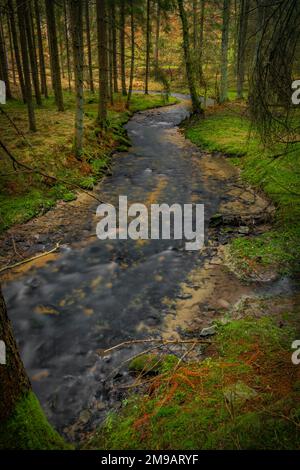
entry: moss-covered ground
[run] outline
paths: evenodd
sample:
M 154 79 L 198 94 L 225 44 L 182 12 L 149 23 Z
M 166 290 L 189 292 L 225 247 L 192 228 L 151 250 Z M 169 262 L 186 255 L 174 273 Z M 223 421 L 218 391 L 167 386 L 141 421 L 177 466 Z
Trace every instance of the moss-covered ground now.
M 91 449 L 300 449 L 300 368 L 291 363 L 291 345 L 296 333 L 292 328 L 281 328 L 270 318 L 234 320 L 226 325 L 219 325 L 219 334 L 207 350 L 208 358 L 201 362 L 181 362 L 177 368 L 178 358 L 171 360 L 168 356 L 166 364 L 156 371 L 156 375 L 149 375 L 149 370 L 143 365 L 146 387 L 142 393 L 133 395 L 125 401 L 121 414 L 110 413 L 104 424 L 84 446 Z M 149 359 L 150 369 L 153 373 L 153 354 Z
M 28 127 L 26 106 L 18 100 L 9 101 L 3 108 L 23 135 L 19 134 L 4 115 L 0 115 L 1 138 L 9 150 L 20 162 L 59 179 L 55 181 L 25 170 L 21 168 L 14 169 L 11 162 L 6 154 L 2 152 L 0 163 L 0 232 L 5 230 L 17 223 L 22 223 L 52 207 L 59 199 L 69 201 L 76 198 L 76 190 L 74 184 L 84 189 L 91 190 L 97 181 L 107 170 L 111 154 L 115 150 L 127 150 L 129 143 L 123 126 L 134 112 L 177 102 L 175 98 L 170 97 L 167 104 L 162 95 L 155 95 L 133 94 L 129 109 L 126 109 L 126 99 L 119 95 L 114 96 L 114 105 L 109 107 L 108 116 L 108 130 L 104 132 L 96 125 L 97 109 L 97 95 L 87 93 L 85 97 L 84 137 L 83 150 L 80 161 L 75 158 L 73 150 L 73 135 L 75 100 L 74 95 L 64 92 L 65 113 L 57 112 L 53 98 L 44 101 L 43 106 L 36 109 L 37 132 L 33 133 L 26 131 Z
M 231 157 L 231 161 L 241 169 L 241 177 L 257 189 L 263 191 L 275 205 L 276 211 L 273 229 L 257 237 L 246 237 L 236 238 L 231 244 L 230 248 L 232 256 L 247 270 L 248 266 L 257 263 L 266 266 L 276 266 L 282 274 L 294 271 L 299 271 L 300 247 L 300 144 L 294 145 L 290 152 L 284 153 L 287 146 L 278 144 L 268 147 L 262 144 L 258 136 L 251 130 L 246 108 L 242 103 L 234 103 L 213 108 L 207 112 L 205 119 L 196 119 L 187 125 L 185 131 L 188 138 L 197 145 L 210 151 L 219 151 Z M 281 157 L 273 158 L 283 153 Z
M 11 418 L 0 425 L 0 449 L 19 450 L 52 450 L 57 449 L 71 450 L 72 446 L 66 443 L 52 427 L 47 420 L 42 410 L 38 401 L 33 392 L 29 392 L 20 399 Z

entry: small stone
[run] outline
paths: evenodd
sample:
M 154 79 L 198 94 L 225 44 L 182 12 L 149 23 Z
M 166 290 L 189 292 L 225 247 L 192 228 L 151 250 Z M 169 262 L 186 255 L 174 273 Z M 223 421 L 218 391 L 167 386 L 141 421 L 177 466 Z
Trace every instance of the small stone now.
M 177 298 L 181 300 L 186 300 L 192 298 L 192 294 L 184 293 L 180 294 L 179 295 L 178 293 Z
M 224 395 L 227 401 L 233 405 L 235 404 L 239 404 L 240 405 L 246 402 L 246 401 L 256 397 L 257 396 L 257 392 L 246 384 L 242 382 L 238 382 L 235 384 L 231 385 L 227 387 L 223 390 Z
M 211 336 L 216 334 L 216 329 L 217 329 L 216 325 L 212 325 L 212 326 L 204 328 L 201 331 L 200 336 L 204 337 Z

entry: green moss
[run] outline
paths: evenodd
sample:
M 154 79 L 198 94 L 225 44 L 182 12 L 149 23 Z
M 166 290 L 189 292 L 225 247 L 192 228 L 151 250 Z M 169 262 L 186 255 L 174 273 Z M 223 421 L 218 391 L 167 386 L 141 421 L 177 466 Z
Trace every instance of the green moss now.
M 171 369 L 175 366 L 179 359 L 174 355 L 170 354 L 166 355 L 148 354 L 144 354 L 137 357 L 132 360 L 129 365 L 129 370 L 136 373 L 143 373 L 144 375 L 149 374 L 155 374 L 165 372 Z
M 64 441 L 48 422 L 43 412 L 37 399 L 33 393 L 30 392 L 18 402 L 12 417 L 6 422 L 0 424 L 0 449 L 39 450 L 66 449 L 73 448 Z
M 219 151 L 232 157 L 230 162 L 240 167 L 242 178 L 248 183 L 264 191 L 277 207 L 274 229 L 258 237 L 245 237 L 233 240 L 230 247 L 232 256 L 241 266 L 247 268 L 249 259 L 266 266 L 278 266 L 281 274 L 299 270 L 300 238 L 300 158 L 300 145 L 294 145 L 292 151 L 279 158 L 272 157 L 285 151 L 285 146 L 277 145 L 271 148 L 267 148 L 262 145 L 258 137 L 251 133 L 249 120 L 242 114 L 240 109 L 234 105 L 227 105 L 225 109 L 219 108 L 202 120 L 194 120 L 186 127 L 186 136 L 197 145 L 210 151 Z
M 234 320 L 226 325 L 220 325 L 214 346 L 215 352 L 213 357 L 200 362 L 182 364 L 174 373 L 174 367 L 167 372 L 157 377 L 147 393 L 133 395 L 126 401 L 120 414 L 113 413 L 109 415 L 104 426 L 96 432 L 84 447 L 92 449 L 202 449 L 300 449 L 299 419 L 300 413 L 300 397 L 295 391 L 298 381 L 292 371 L 290 344 L 296 333 L 291 328 L 281 329 L 269 318 Z M 237 385 L 247 392 L 248 398 L 227 402 L 225 391 Z

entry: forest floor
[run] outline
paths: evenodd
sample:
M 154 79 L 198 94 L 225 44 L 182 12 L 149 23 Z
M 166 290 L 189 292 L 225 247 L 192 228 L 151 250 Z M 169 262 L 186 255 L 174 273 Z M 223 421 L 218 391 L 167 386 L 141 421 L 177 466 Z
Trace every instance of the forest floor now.
M 75 223 L 69 223 L 64 208 L 56 226 L 61 238 L 65 231 L 70 233 L 70 246 L 21 271 L 7 277 L 4 292 L 29 375 L 39 398 L 51 422 L 69 439 L 85 448 L 102 449 L 300 449 L 300 367 L 292 363 L 292 342 L 300 337 L 298 273 L 299 249 L 299 204 L 292 193 L 297 192 L 299 159 L 293 154 L 273 162 L 268 149 L 263 148 L 254 137 L 249 138 L 249 123 L 245 106 L 238 103 L 208 109 L 205 119 L 189 119 L 179 131 L 177 125 L 187 115 L 187 103 L 137 114 L 126 127 L 133 147 L 116 157 L 111 176 L 95 187 L 94 194 L 115 202 L 118 194 L 128 194 L 147 203 L 191 200 L 205 204 L 208 227 L 208 244 L 200 253 L 188 253 L 175 243 L 127 241 L 126 245 L 98 242 L 91 238 L 95 202 L 83 193 L 83 208 Z M 180 343 L 154 348 L 151 353 L 141 354 L 145 348 L 129 346 L 103 357 L 103 350 L 125 339 L 149 339 L 149 337 Z M 40 234 L 41 251 L 47 248 L 47 236 Z M 85 235 L 85 240 L 76 244 L 76 233 Z M 16 245 L 12 244 L 10 252 L 14 258 Z M 73 201 L 64 203 L 71 211 Z M 29 223 L 28 235 L 35 229 Z M 106 415 L 104 426 L 98 426 Z

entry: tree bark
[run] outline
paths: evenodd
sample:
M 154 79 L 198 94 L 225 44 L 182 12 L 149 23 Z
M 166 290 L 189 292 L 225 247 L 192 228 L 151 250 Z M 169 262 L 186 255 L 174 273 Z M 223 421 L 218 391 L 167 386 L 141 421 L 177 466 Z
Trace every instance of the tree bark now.
M 125 0 L 121 0 L 120 7 L 120 53 L 121 79 L 121 83 L 123 97 L 127 95 L 126 86 L 125 55 Z
M 117 53 L 117 42 L 116 23 L 116 19 L 115 6 L 114 2 L 111 2 L 111 12 L 112 32 L 112 42 L 113 52 L 112 50 L 113 56 L 113 74 L 114 92 L 118 94 L 118 74 Z
M 98 117 L 98 121 L 101 128 L 105 128 L 107 124 L 107 98 L 108 94 L 107 77 L 107 35 L 106 12 L 106 7 L 105 0 L 96 0 L 97 18 L 98 47 L 99 71 L 99 98 Z
M 14 8 L 13 0 L 9 0 L 8 3 L 9 16 L 13 42 L 16 64 L 18 73 L 19 81 L 22 97 L 24 104 L 26 101 L 26 95 L 25 86 L 22 68 L 20 53 L 16 25 L 15 21 Z
M 194 113 L 198 113 L 202 112 L 200 102 L 197 95 L 195 85 L 190 54 L 189 33 L 188 29 L 188 25 L 186 13 L 184 7 L 183 0 L 177 0 L 178 2 L 179 13 L 181 21 L 182 27 L 183 44 L 184 54 L 186 69 L 187 79 L 191 97 L 192 104 L 192 108 Z
M 73 57 L 75 81 L 76 104 L 75 119 L 74 153 L 79 160 L 82 154 L 83 134 L 83 118 L 84 114 L 83 105 L 83 41 L 82 4 L 82 0 L 70 0 L 70 9 L 71 29 L 72 39 Z
M 201 0 L 201 5 L 200 22 L 199 43 L 199 58 L 198 56 L 199 64 L 199 72 L 200 84 L 202 84 L 204 80 L 203 79 L 203 56 L 204 36 L 204 29 L 205 9 L 205 0 Z
M 36 132 L 36 125 L 34 109 L 32 99 L 32 91 L 31 84 L 29 63 L 28 56 L 28 45 L 27 41 L 25 20 L 23 10 L 24 5 L 23 0 L 17 0 L 17 10 L 21 49 L 23 70 L 25 91 L 29 122 L 29 127 L 31 131 Z
M 29 391 L 31 387 L 18 351 L 18 348 L 13 334 L 11 322 L 8 317 L 6 307 L 0 287 L 0 340 L 4 342 L 6 353 L 6 364 L 0 364 L 0 422 L 4 422 L 5 420 L 9 419 L 13 412 L 17 403 L 24 394 Z
M 228 49 L 229 31 L 230 9 L 231 4 L 231 0 L 223 0 L 223 12 L 222 35 L 221 58 L 221 72 L 220 95 L 220 102 L 222 103 L 228 99 Z
M 4 37 L 2 27 L 0 29 L 0 78 L 5 82 L 6 88 L 6 97 L 7 99 L 11 99 L 12 97 L 9 80 L 8 67 L 6 52 L 6 46 L 4 41 Z M 2 19 L 2 14 L 0 11 L 0 19 L 2 23 L 3 17 Z
M 71 82 L 72 77 L 71 76 L 70 54 L 69 47 L 69 39 L 68 20 L 66 4 L 66 0 L 64 0 L 63 4 L 64 12 L 64 20 L 65 34 L 66 46 L 67 64 L 68 80 L 68 84 L 69 92 L 71 92 L 72 91 Z
M 238 99 L 243 99 L 244 84 L 245 74 L 245 57 L 246 39 L 248 26 L 249 6 L 249 0 L 241 0 L 240 3 L 239 24 L 238 39 L 237 69 L 237 95 Z
M 92 64 L 92 57 L 91 44 L 90 25 L 89 4 L 89 0 L 85 0 L 85 9 L 86 29 L 87 48 L 88 54 L 88 60 L 89 76 L 89 80 L 90 90 L 93 94 L 94 92 L 93 71 Z
M 146 54 L 145 75 L 145 94 L 147 95 L 149 91 L 148 90 L 149 79 L 150 63 L 150 55 L 151 37 L 151 33 L 150 12 L 150 0 L 147 0 L 147 9 L 146 30 Z
M 16 78 L 15 61 L 13 44 L 11 28 L 9 16 L 9 14 L 7 11 L 7 23 L 9 42 L 10 55 L 13 78 L 13 81 L 14 85 L 17 85 Z
M 26 32 L 27 38 L 29 55 L 31 70 L 32 81 L 33 83 L 36 101 L 36 103 L 41 107 L 42 103 L 40 88 L 38 71 L 37 58 L 36 54 L 35 35 L 33 29 L 33 24 L 31 8 L 31 2 L 27 2 L 23 6 L 23 12 L 25 19 Z
M 38 0 L 34 0 L 35 15 L 36 19 L 37 31 L 38 49 L 39 53 L 39 63 L 41 83 L 41 91 L 45 98 L 48 98 L 48 94 L 45 63 L 44 53 L 43 40 L 41 26 L 41 20 L 40 9 Z
M 131 98 L 132 94 L 133 83 L 134 73 L 135 48 L 135 32 L 134 15 L 133 4 L 133 0 L 130 0 L 130 10 L 131 38 L 131 55 L 130 74 L 129 87 L 128 91 L 127 102 L 127 108 L 129 108 Z
M 48 35 L 50 57 L 50 61 L 52 82 L 52 87 L 54 92 L 56 105 L 57 105 L 58 111 L 64 111 L 63 97 L 61 81 L 61 75 L 58 50 L 57 35 L 54 6 L 56 4 L 51 0 L 45 0 Z
M 154 62 L 155 60 L 155 72 L 156 74 L 159 66 L 159 48 L 160 28 L 161 11 L 160 4 L 160 0 L 157 0 L 156 22 L 155 41 L 155 57 Z

